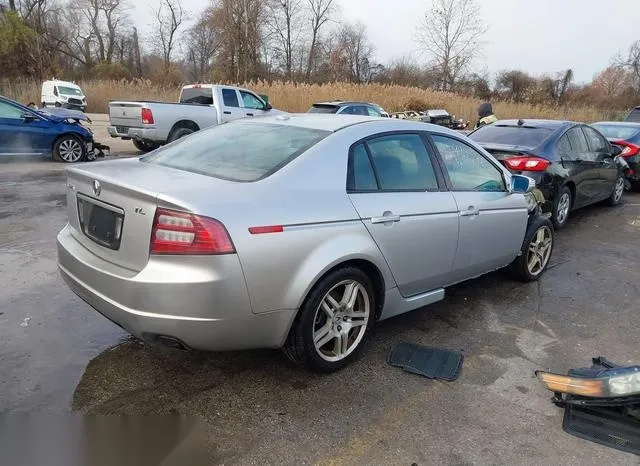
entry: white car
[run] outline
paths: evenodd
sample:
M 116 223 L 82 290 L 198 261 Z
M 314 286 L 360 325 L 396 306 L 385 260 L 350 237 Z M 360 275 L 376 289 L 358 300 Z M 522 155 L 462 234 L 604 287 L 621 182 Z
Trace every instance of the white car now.
M 41 100 L 41 108 L 52 107 L 61 107 L 76 110 L 85 111 L 87 106 L 86 96 L 79 86 L 71 82 L 56 80 L 49 80 L 42 83 Z

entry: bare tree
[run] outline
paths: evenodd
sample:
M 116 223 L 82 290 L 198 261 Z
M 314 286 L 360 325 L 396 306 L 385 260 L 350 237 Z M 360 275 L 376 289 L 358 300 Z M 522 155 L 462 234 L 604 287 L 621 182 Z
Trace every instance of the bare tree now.
M 294 53 L 298 46 L 303 30 L 303 16 L 302 0 L 268 0 L 267 4 L 268 20 L 269 27 L 274 36 L 277 47 L 283 56 L 283 64 L 286 79 L 291 79 L 294 65 Z
M 168 67 L 171 63 L 171 56 L 177 44 L 177 34 L 185 18 L 185 13 L 182 7 L 180 0 L 161 0 L 157 10 L 155 10 L 155 16 L 156 20 L 155 29 L 154 45 L 157 50 L 162 56 L 165 66 Z
M 475 0 L 434 0 L 431 10 L 426 13 L 417 30 L 417 41 L 422 50 L 433 62 L 440 75 L 440 90 L 451 90 L 455 83 L 481 51 L 481 39 L 487 30 L 480 17 L 480 4 Z
M 188 46 L 187 55 L 187 60 L 191 67 L 191 71 L 195 80 L 201 81 L 206 79 L 210 73 L 214 58 L 219 45 L 218 36 L 218 32 L 215 26 L 215 17 L 216 11 L 212 8 L 207 8 L 195 25 L 190 28 L 187 34 L 187 42 Z
M 618 56 L 615 61 L 617 65 L 631 72 L 633 76 L 634 83 L 636 90 L 640 90 L 640 40 L 633 43 L 629 48 L 628 52 L 626 56 Z
M 317 63 L 318 47 L 319 37 L 321 30 L 327 22 L 331 21 L 331 17 L 335 12 L 336 8 L 333 0 L 307 0 L 308 2 L 311 14 L 311 41 L 308 54 L 306 73 L 306 80 L 309 82 L 312 70 Z
M 342 65 L 343 71 L 342 79 L 358 83 L 370 81 L 374 67 L 372 63 L 373 52 L 373 48 L 368 39 L 365 25 L 360 22 L 354 25 L 348 24 L 343 25 L 339 32 L 339 38 L 336 65 Z

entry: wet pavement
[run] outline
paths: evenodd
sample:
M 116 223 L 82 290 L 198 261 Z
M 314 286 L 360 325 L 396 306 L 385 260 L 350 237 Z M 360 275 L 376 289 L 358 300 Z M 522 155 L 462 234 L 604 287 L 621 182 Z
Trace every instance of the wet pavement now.
M 599 204 L 574 214 L 567 228 L 559 233 L 551 268 L 539 283 L 519 284 L 497 273 L 450 288 L 444 302 L 379 324 L 361 360 L 339 373 L 323 376 L 309 374 L 291 365 L 278 350 L 217 354 L 178 353 L 141 346 L 67 290 L 56 270 L 55 236 L 66 221 L 63 166 L 36 158 L 0 161 L 0 413 L 183 414 L 205 418 L 212 464 L 523 464 L 636 464 L 638 458 L 580 440 L 561 432 L 562 412 L 549 402 L 550 397 L 533 376 L 534 369 L 549 368 L 559 371 L 588 364 L 591 356 L 603 355 L 618 363 L 640 363 L 638 289 L 640 252 L 632 244 L 640 229 L 640 194 L 627 194 L 623 205 L 613 209 Z M 451 384 L 413 376 L 385 363 L 388 353 L 400 340 L 462 350 L 466 357 L 460 378 Z

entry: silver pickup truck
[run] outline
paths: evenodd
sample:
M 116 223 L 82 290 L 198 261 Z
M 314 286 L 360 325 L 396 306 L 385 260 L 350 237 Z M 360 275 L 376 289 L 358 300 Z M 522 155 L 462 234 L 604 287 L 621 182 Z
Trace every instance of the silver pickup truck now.
M 182 87 L 178 103 L 143 101 L 109 101 L 110 124 L 108 131 L 111 137 L 132 140 L 137 149 L 146 152 L 190 134 L 204 128 L 237 119 L 276 113 L 285 113 L 274 109 L 266 99 L 249 90 L 230 86 L 206 84 L 195 84 Z

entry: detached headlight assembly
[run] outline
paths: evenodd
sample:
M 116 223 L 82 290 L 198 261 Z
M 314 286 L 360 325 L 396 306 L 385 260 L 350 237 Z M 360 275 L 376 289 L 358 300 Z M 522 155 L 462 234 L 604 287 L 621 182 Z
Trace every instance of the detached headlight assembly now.
M 541 371 L 537 371 L 536 375 L 544 386 L 549 390 L 556 393 L 561 393 L 594 398 L 607 398 L 626 397 L 640 395 L 640 366 L 634 366 L 623 368 L 606 370 L 599 373 L 597 377 L 589 378 L 555 374 Z

